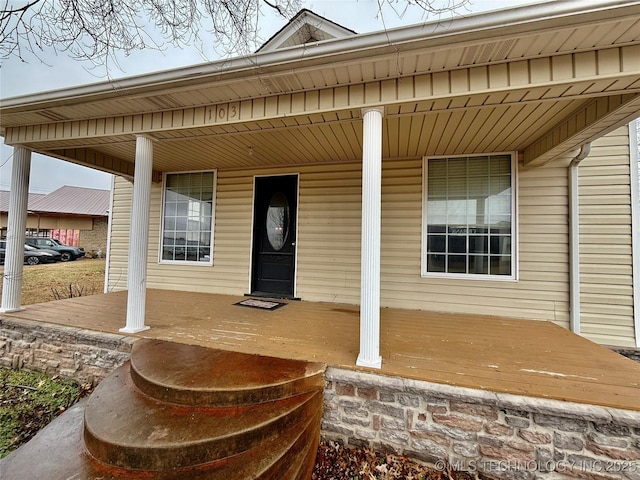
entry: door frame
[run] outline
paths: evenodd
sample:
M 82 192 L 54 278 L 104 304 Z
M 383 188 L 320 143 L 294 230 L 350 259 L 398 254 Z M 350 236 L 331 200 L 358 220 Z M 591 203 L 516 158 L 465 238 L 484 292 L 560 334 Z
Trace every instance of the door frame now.
M 253 258 L 255 233 L 256 186 L 258 178 L 295 176 L 297 181 L 296 198 L 295 232 L 294 271 L 292 282 L 293 282 L 293 300 L 299 300 L 297 293 L 298 257 L 299 215 L 300 205 L 299 201 L 300 197 L 300 172 L 286 172 L 288 173 L 267 174 L 253 175 L 251 214 L 250 245 L 249 252 L 248 291 L 246 295 L 251 296 L 254 271 Z

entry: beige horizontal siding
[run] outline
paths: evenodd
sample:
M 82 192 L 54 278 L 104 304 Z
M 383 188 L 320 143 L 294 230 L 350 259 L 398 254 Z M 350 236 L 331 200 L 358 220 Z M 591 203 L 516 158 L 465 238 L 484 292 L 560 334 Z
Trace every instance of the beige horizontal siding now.
M 634 347 L 635 343 L 633 297 L 632 252 L 632 237 L 629 150 L 629 130 L 625 126 L 594 142 L 589 156 L 580 165 L 580 235 L 581 281 L 581 320 L 582 334 L 589 339 L 605 344 Z
M 304 300 L 359 304 L 360 286 L 360 241 L 361 219 L 361 168 L 358 162 L 325 166 L 307 167 L 301 171 L 300 179 L 297 293 Z
M 312 166 L 297 170 L 269 169 L 260 170 L 220 171 L 218 175 L 215 217 L 213 266 L 197 265 L 162 264 L 158 262 L 161 221 L 161 186 L 153 184 L 151 197 L 149 259 L 147 284 L 151 288 L 160 288 L 240 295 L 249 292 L 253 187 L 254 175 L 301 173 L 300 181 L 297 295 L 309 300 L 357 303 L 359 298 L 360 244 L 360 207 L 359 164 L 327 166 Z M 110 288 L 126 288 L 126 267 L 131 189 L 125 181 L 117 181 L 114 197 L 119 206 L 114 211 L 114 223 L 118 222 L 118 228 L 114 230 L 110 276 Z
M 154 188 L 152 194 L 152 203 L 158 207 L 156 212 L 152 211 L 150 226 L 150 255 L 151 260 L 148 271 L 148 283 L 151 288 L 160 288 L 229 294 L 242 294 L 248 292 L 248 262 L 251 240 L 251 205 L 253 181 L 250 177 L 219 173 L 216 188 L 216 206 L 215 213 L 213 266 L 201 265 L 159 264 L 159 248 L 161 236 L 161 213 L 162 192 L 161 185 Z
M 569 319 L 568 218 L 567 157 L 561 166 L 520 170 L 518 181 L 518 281 L 421 278 L 422 159 L 383 161 L 382 211 L 381 306 L 470 314 L 481 314 L 551 321 L 567 328 Z M 361 169 L 359 161 L 298 167 L 251 170 L 222 170 L 218 172 L 215 221 L 213 266 L 189 266 L 160 264 L 158 260 L 161 214 L 161 185 L 154 184 L 152 190 L 148 287 L 241 295 L 249 290 L 254 175 L 300 173 L 299 189 L 296 294 L 304 300 L 359 304 L 360 286 Z M 599 342 L 620 345 L 631 345 L 633 341 L 633 320 L 629 188 L 615 183 L 629 180 L 629 173 L 623 174 L 625 130 L 620 130 L 593 146 L 592 154 L 581 166 L 582 323 L 584 335 Z M 125 288 L 131 187 L 128 182 L 117 180 L 114 195 L 114 222 L 108 286 L 113 290 Z
M 422 160 L 383 161 L 382 250 L 382 278 L 381 293 L 383 306 L 442 311 L 485 314 L 554 321 L 566 327 L 568 319 L 566 197 L 557 193 L 566 193 L 566 169 L 547 168 L 523 173 L 520 180 L 521 190 L 531 196 L 539 191 L 539 185 L 548 185 L 555 203 L 528 197 L 521 207 L 520 282 L 421 278 Z M 253 182 L 253 174 L 300 173 L 298 221 L 297 295 L 305 300 L 358 304 L 360 292 L 361 167 L 358 162 L 340 164 L 305 166 L 293 172 L 289 169 L 224 171 L 218 172 L 213 266 L 189 266 L 158 264 L 161 212 L 161 185 L 154 184 L 152 191 L 148 277 L 148 287 L 234 294 L 245 294 L 249 287 Z M 131 187 L 128 182 L 118 181 L 116 185 L 110 278 L 110 289 L 125 288 Z M 549 213 L 540 213 L 541 206 L 548 206 Z M 465 292 L 465 302 L 460 301 L 461 289 Z
M 131 197 L 133 186 L 130 182 L 121 177 L 115 177 L 113 192 L 112 216 L 110 250 L 108 256 L 109 267 L 108 270 L 108 291 L 114 291 L 125 290 L 127 287 L 127 264 L 129 244 L 129 236 L 131 205 Z
M 483 314 L 553 321 L 567 327 L 568 311 L 567 260 L 568 256 L 567 231 L 566 169 L 547 168 L 521 172 L 519 181 L 520 261 L 519 281 L 505 281 L 460 279 L 424 278 L 420 277 L 422 194 L 422 161 L 418 159 L 412 161 L 384 162 L 383 181 L 382 248 L 382 302 L 384 306 L 474 314 Z M 411 265 L 407 267 L 397 265 L 398 258 L 411 259 Z M 541 190 L 549 195 L 539 196 Z M 393 184 L 405 186 L 397 189 Z

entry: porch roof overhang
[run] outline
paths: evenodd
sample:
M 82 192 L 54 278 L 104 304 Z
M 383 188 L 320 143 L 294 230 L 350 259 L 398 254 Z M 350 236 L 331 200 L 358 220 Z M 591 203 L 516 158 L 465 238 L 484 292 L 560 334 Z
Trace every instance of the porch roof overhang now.
M 285 48 L 244 57 L 64 90 L 5 99 L 0 110 L 0 130 L 7 144 L 21 145 L 43 154 L 133 177 L 136 134 L 154 137 L 154 169 L 158 180 L 160 172 L 360 160 L 362 153 L 361 108 L 385 106 L 383 158 L 407 158 L 434 155 L 519 151 L 526 166 L 544 164 L 640 116 L 640 1 L 602 1 L 566 0 L 487 13 Z

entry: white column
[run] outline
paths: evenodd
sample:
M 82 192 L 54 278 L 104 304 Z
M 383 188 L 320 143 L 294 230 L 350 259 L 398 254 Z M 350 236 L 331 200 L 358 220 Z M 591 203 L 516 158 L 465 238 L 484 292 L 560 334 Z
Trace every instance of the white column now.
M 381 227 L 381 180 L 382 158 L 382 128 L 383 108 L 363 109 L 363 154 L 362 177 L 362 214 L 361 269 L 360 330 L 360 350 L 356 364 L 362 366 L 373 368 L 382 368 L 382 359 L 380 355 L 380 249 Z
M 10 191 L 7 232 L 2 297 L 0 312 L 4 313 L 22 310 L 20 305 L 24 255 L 25 233 L 26 226 L 29 182 L 31 159 L 31 151 L 23 147 L 14 147 Z
M 128 260 L 128 273 L 127 277 L 128 295 L 126 326 L 119 330 L 124 333 L 136 333 L 148 329 L 145 323 L 146 284 L 149 225 L 150 198 L 153 164 L 153 139 L 140 135 L 136 141 L 136 150 L 130 232 L 130 242 Z

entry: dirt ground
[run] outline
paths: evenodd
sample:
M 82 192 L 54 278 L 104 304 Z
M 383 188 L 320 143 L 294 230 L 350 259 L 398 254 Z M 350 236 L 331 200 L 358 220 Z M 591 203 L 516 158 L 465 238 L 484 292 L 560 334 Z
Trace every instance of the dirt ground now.
M 385 455 L 370 449 L 350 449 L 333 442 L 321 442 L 317 454 L 315 467 L 312 476 L 312 480 L 489 480 L 466 472 L 457 472 L 449 468 L 446 462 L 442 464 L 444 468 L 436 470 L 409 460 L 407 457 L 389 454 Z

